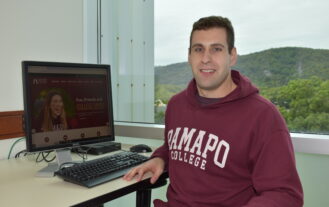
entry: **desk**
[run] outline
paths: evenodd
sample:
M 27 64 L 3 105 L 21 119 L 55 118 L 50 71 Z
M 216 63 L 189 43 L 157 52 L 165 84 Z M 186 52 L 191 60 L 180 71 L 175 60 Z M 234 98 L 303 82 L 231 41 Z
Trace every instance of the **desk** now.
M 60 178 L 56 177 L 47 178 L 37 177 L 35 175 L 37 171 L 46 166 L 46 163 L 36 163 L 34 158 L 21 157 L 21 158 L 0 161 L 0 206 L 5 207 L 13 206 L 18 207 L 24 206 L 43 207 L 60 207 L 75 206 L 80 207 L 89 206 L 97 206 L 127 194 L 137 191 L 136 206 L 142 206 L 150 202 L 150 192 L 149 188 L 152 186 L 149 181 L 151 174 L 147 174 L 143 180 L 137 183 L 135 180 L 128 182 L 119 178 L 92 188 L 88 188 L 64 181 Z M 165 172 L 159 179 L 160 182 L 166 179 L 168 176 Z

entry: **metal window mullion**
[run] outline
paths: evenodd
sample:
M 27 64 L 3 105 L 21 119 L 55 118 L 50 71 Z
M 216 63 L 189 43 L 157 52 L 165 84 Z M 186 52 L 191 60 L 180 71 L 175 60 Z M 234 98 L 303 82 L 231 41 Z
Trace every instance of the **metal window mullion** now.
M 101 28 L 101 0 L 97 0 L 97 62 L 98 64 L 102 63 L 101 52 L 101 41 L 102 37 Z

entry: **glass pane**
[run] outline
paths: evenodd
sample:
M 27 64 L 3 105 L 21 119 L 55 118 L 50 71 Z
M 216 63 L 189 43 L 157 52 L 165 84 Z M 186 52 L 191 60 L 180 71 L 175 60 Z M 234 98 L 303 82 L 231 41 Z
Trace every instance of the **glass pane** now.
M 164 112 L 168 101 L 172 95 L 185 88 L 192 77 L 187 61 L 190 31 L 193 23 L 203 16 L 220 15 L 230 18 L 235 29 L 236 45 L 239 55 L 238 62 L 233 68 L 248 76 L 252 81 L 261 90 L 261 94 L 273 102 L 279 109 L 286 120 L 291 132 L 296 132 L 329 134 L 329 39 L 328 35 L 329 29 L 329 16 L 325 15 L 329 2 L 324 0 L 308 1 L 293 0 L 289 1 L 236 0 L 230 1 L 206 0 L 202 1 L 192 0 L 186 1 L 168 0 L 155 2 L 155 120 L 159 123 L 163 122 Z

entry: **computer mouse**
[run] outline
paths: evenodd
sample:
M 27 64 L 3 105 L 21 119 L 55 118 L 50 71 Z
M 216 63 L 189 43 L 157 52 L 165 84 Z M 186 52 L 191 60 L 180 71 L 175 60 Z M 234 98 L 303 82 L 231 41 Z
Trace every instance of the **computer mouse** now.
M 135 145 L 130 148 L 130 151 L 133 152 L 141 153 L 148 152 L 152 152 L 152 149 L 148 146 L 144 144 L 137 144 L 139 145 Z

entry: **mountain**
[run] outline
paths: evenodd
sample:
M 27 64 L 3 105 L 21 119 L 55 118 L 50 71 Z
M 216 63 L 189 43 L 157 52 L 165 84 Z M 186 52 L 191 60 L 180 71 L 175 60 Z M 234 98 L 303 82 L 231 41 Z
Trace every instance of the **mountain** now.
M 238 63 L 232 68 L 240 71 L 242 73 L 247 76 L 258 86 L 265 87 L 263 86 L 272 87 L 281 86 L 287 84 L 289 80 L 298 79 L 306 79 L 315 76 L 328 80 L 329 78 L 329 50 L 321 49 L 316 49 L 296 47 L 285 47 L 283 48 L 275 48 L 240 56 L 238 58 Z M 155 67 L 155 84 L 163 84 L 185 86 L 191 80 L 192 76 L 191 70 L 187 62 L 166 65 L 168 66 L 159 66 Z
M 155 83 L 158 84 L 182 85 L 187 85 L 188 82 L 192 79 L 192 75 L 191 70 L 187 62 L 183 62 L 181 63 L 177 63 L 164 66 L 156 66 L 155 69 Z

